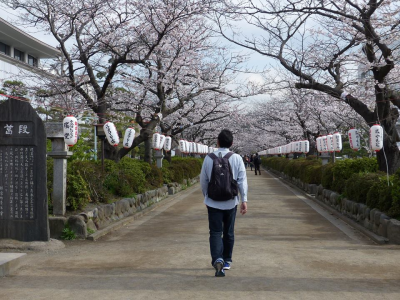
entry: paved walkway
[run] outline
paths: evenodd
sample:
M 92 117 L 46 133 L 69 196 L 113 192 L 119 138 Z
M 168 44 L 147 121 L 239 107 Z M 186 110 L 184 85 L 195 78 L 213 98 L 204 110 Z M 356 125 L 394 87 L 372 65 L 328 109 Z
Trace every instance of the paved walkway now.
M 332 222 L 314 210 L 300 194 L 296 195 L 278 180 L 264 171 L 261 176 L 255 176 L 249 169 L 249 213 L 244 216 L 238 215 L 236 226 L 236 243 L 234 251 L 232 268 L 225 278 L 215 278 L 210 264 L 207 216 L 198 184 L 174 196 L 142 218 L 94 242 L 86 241 L 76 241 L 66 242 L 66 248 L 51 252 L 29 253 L 25 264 L 12 276 L 0 278 L 0 299 L 75 299 L 290 299 L 400 299 L 400 247 L 391 245 L 382 246 L 376 245 L 328 214 Z

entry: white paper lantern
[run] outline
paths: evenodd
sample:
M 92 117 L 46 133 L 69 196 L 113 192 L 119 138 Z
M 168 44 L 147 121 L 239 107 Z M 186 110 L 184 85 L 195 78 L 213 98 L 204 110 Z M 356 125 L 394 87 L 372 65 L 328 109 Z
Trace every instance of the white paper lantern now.
M 163 147 L 166 152 L 170 151 L 171 149 L 172 142 L 172 138 L 169 136 L 168 135 L 165 139 L 164 146 L 165 147 Z
M 304 151 L 304 145 L 303 141 L 298 141 L 298 151 L 299 153 L 303 153 Z
M 361 147 L 360 138 L 358 131 L 359 130 L 352 128 L 354 129 L 350 129 L 348 133 L 349 141 L 351 149 L 358 151 Z
M 158 150 L 160 150 L 161 135 L 159 133 L 155 133 L 154 135 L 153 133 L 152 143 L 153 149 Z
M 70 147 L 71 147 L 77 143 L 78 137 L 78 124 L 77 120 L 74 116 L 70 115 L 63 119 L 63 124 L 64 142 Z
M 302 152 L 304 153 L 308 153 L 310 148 L 310 145 L 308 140 L 304 140 L 303 143 L 303 147 Z
M 322 136 L 319 136 L 316 141 L 317 143 L 316 142 L 317 147 L 317 151 L 321 153 L 323 148 L 322 143 Z
M 327 137 L 327 150 L 330 152 L 334 152 L 333 139 L 333 135 L 329 134 L 325 137 Z
M 163 149 L 165 141 L 165 137 L 166 139 L 165 135 L 160 135 L 160 139 L 159 150 Z
M 179 140 L 179 148 L 180 152 L 185 153 L 186 151 L 186 144 L 184 140 Z
M 190 153 L 190 142 L 185 140 L 186 148 L 186 152 L 187 154 Z
M 130 127 L 131 128 L 127 128 L 124 135 L 123 144 L 124 148 L 128 148 L 127 149 L 131 148 L 132 145 L 135 137 L 135 131 L 134 129 Z
M 119 142 L 119 136 L 116 128 L 113 122 L 106 122 L 103 127 L 103 129 L 106 135 L 106 137 L 109 143 L 115 147 L 118 146 Z
M 296 153 L 300 152 L 299 151 L 300 146 L 299 141 L 295 141 L 294 143 L 293 141 L 294 147 L 294 152 Z
M 322 152 L 328 152 L 327 136 L 325 135 L 321 137 L 322 141 Z
M 334 151 L 339 152 L 342 150 L 342 141 L 341 134 L 337 132 L 336 131 L 333 135 L 333 143 Z
M 371 149 L 377 152 L 383 148 L 383 127 L 378 124 L 374 124 L 370 129 L 370 143 Z

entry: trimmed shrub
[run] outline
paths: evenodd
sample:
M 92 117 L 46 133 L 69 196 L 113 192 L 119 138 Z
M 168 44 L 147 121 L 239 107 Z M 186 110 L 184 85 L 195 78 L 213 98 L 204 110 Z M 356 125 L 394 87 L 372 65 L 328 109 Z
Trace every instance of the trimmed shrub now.
M 283 172 L 286 166 L 289 162 L 291 160 L 289 160 L 284 157 L 271 157 L 267 158 L 262 158 L 262 164 L 264 167 L 268 167 L 280 172 Z
M 82 209 L 90 202 L 90 193 L 87 185 L 85 181 L 80 174 L 79 170 L 76 174 L 67 174 L 67 180 L 66 199 L 68 204 L 70 205 L 73 210 Z
M 363 173 L 374 172 L 378 172 L 378 164 L 376 158 L 363 158 L 359 159 L 350 159 L 342 160 L 335 162 L 333 169 L 333 179 L 331 189 L 339 193 L 343 193 L 345 189 L 345 183 L 353 174 L 363 172 Z
M 303 172 L 303 174 L 302 181 L 309 184 L 317 184 L 317 185 L 321 184 L 322 178 L 322 166 L 319 162 L 318 164 L 312 164 L 305 167 L 302 172 Z
M 356 202 L 366 204 L 367 200 L 367 195 L 370 189 L 374 184 L 378 182 L 380 177 L 382 177 L 383 173 L 356 173 L 351 176 L 346 182 L 344 195 L 349 199 Z
M 101 161 L 94 162 L 92 161 L 83 161 L 75 160 L 68 164 L 68 174 L 74 174 L 78 171 L 87 184 L 92 202 L 99 203 L 106 203 L 112 196 L 111 192 L 107 190 L 104 186 L 104 176 L 102 170 Z
M 367 200 L 366 204 L 371 208 L 376 208 L 383 212 L 388 212 L 392 206 L 392 190 L 393 186 L 389 178 L 389 186 L 386 176 L 380 176 L 378 182 L 374 183 L 369 190 L 367 196 Z
M 331 189 L 333 184 L 334 177 L 333 172 L 334 165 L 333 163 L 329 163 L 323 166 L 322 167 L 322 172 L 321 183 L 323 187 L 327 189 Z
M 126 197 L 160 187 L 165 183 L 169 183 L 174 181 L 182 183 L 183 179 L 187 179 L 195 177 L 200 173 L 202 165 L 202 159 L 192 158 L 173 158 L 171 164 L 165 160 L 163 163 L 163 168 L 159 169 L 155 166 L 139 160 L 127 158 L 123 158 L 119 163 L 109 160 L 104 160 L 104 173 L 102 169 L 101 161 L 89 161 L 75 160 L 68 163 L 67 178 L 67 195 L 68 209 L 83 209 L 88 202 L 101 203 L 106 203 L 120 197 Z M 48 178 L 49 208 L 52 209 L 52 203 L 51 194 L 53 182 L 53 161 L 49 159 L 47 163 L 48 173 Z

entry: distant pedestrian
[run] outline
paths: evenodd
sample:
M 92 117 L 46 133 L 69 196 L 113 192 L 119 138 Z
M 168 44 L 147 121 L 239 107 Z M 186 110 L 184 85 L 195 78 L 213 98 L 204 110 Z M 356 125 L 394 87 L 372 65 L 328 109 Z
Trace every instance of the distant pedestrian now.
M 246 170 L 249 164 L 249 159 L 248 155 L 245 155 L 244 158 L 244 163 Z
M 253 163 L 254 157 L 253 153 L 250 157 L 249 161 L 251 170 L 252 172 L 253 168 L 254 162 Z
M 231 132 L 225 129 L 219 133 L 217 141 L 218 150 L 206 156 L 203 163 L 200 177 L 200 181 L 205 203 L 208 211 L 209 229 L 209 238 L 211 257 L 211 264 L 216 269 L 215 276 L 220 277 L 225 276 L 225 270 L 231 269 L 234 240 L 234 227 L 237 209 L 237 205 L 240 203 L 239 192 L 241 197 L 240 212 L 243 216 L 247 211 L 247 181 L 246 172 L 243 160 L 239 155 L 229 151 L 233 141 L 233 136 Z M 224 180 L 225 184 L 221 184 Z
M 261 174 L 260 167 L 261 163 L 261 159 L 258 154 L 259 153 L 256 153 L 253 159 L 254 166 L 255 170 L 255 175 L 257 175 L 257 170 L 259 173 L 260 176 Z

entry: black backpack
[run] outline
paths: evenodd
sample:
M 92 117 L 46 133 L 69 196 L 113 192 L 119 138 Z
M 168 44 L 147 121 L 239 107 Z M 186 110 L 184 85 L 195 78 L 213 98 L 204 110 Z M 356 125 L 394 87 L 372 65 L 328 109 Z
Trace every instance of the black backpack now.
M 215 201 L 225 201 L 233 199 L 234 197 L 238 195 L 238 186 L 237 182 L 233 177 L 232 170 L 229 162 L 229 158 L 235 153 L 230 152 L 223 157 L 217 157 L 213 152 L 208 155 L 213 161 L 213 167 L 210 181 L 208 185 L 208 197 Z

